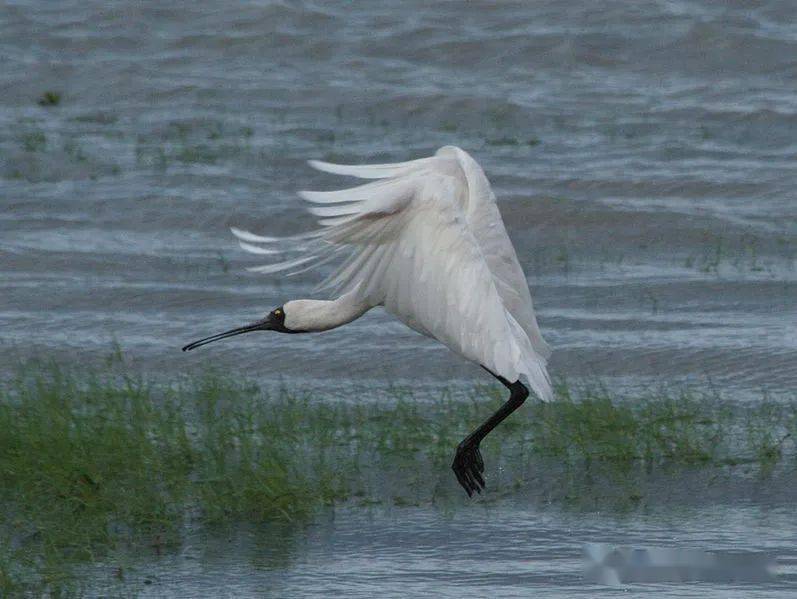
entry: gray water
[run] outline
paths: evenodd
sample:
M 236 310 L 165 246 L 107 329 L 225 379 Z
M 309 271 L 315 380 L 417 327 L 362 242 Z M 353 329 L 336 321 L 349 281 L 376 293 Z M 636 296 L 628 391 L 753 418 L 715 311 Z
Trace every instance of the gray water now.
M 793 597 L 797 579 L 797 554 L 793 545 L 793 511 L 735 506 L 722 510 L 687 509 L 677 515 L 667 514 L 637 518 L 562 513 L 553 509 L 543 513 L 516 506 L 511 509 L 477 509 L 446 516 L 420 508 L 402 508 L 394 512 L 373 514 L 363 510 L 337 512 L 335 518 L 320 522 L 300 537 L 276 526 L 245 530 L 228 539 L 192 537 L 179 552 L 152 559 L 145 565 L 132 562 L 125 574 L 129 586 L 142 596 L 217 597 L 396 597 L 593 597 L 597 596 L 652 597 Z M 764 584 L 655 583 L 611 586 L 584 583 L 583 544 L 600 540 L 609 544 L 710 549 L 742 546 L 780 556 L 776 564 L 777 580 Z M 111 570 L 93 573 L 100 590 L 114 589 Z M 271 548 L 277 540 L 287 549 L 276 553 Z
M 443 144 L 456 144 L 471 152 L 487 171 L 531 286 L 544 335 L 554 348 L 550 369 L 554 376 L 599 381 L 618 391 L 664 384 L 710 385 L 742 401 L 792 393 L 797 379 L 797 160 L 797 11 L 792 1 L 486 2 L 294 2 L 84 2 L 5 2 L 0 9 L 0 344 L 4 367 L 20 357 L 50 355 L 83 363 L 101 363 L 116 342 L 138 368 L 167 377 L 212 365 L 262 379 L 334 389 L 342 380 L 447 386 L 486 380 L 480 370 L 375 311 L 344 329 L 317 336 L 245 336 L 187 355 L 178 350 L 187 341 L 252 320 L 292 297 L 310 297 L 323 272 L 287 279 L 249 274 L 244 269 L 259 262 L 237 248 L 227 228 L 235 225 L 268 235 L 311 229 L 296 189 L 330 189 L 341 182 L 312 171 L 303 162 L 310 157 L 345 162 L 399 161 L 427 155 Z M 396 576 L 365 578 L 355 550 L 341 569 L 338 548 L 352 532 L 351 522 L 325 524 L 312 546 L 339 582 L 389 594 L 399 588 L 455 596 L 488 594 L 483 584 L 498 584 L 506 596 L 525 595 L 551 571 L 564 596 L 583 591 L 569 557 L 580 542 L 599 541 L 589 523 L 548 513 L 521 514 L 534 558 L 513 578 L 497 580 L 513 565 L 504 559 L 480 561 L 478 579 L 452 576 L 449 559 L 468 570 L 471 532 L 432 512 L 384 521 L 397 535 L 398 550 L 379 553 L 376 568 L 406 572 L 415 586 Z M 762 546 L 767 534 L 794 535 L 793 517 L 758 516 L 758 510 L 779 509 L 776 501 L 733 508 L 735 533 L 718 538 L 726 509 L 711 503 L 689 542 L 695 545 Z M 468 513 L 485 553 L 501 548 L 517 508 L 496 506 L 489 512 Z M 273 575 L 291 596 L 322 593 L 307 556 Z M 627 530 L 636 542 L 693 524 L 676 510 L 669 525 L 640 513 Z M 421 529 L 455 540 L 451 550 L 406 540 Z M 555 536 L 573 536 L 569 546 L 537 544 L 543 520 Z M 47 90 L 61 94 L 57 106 L 36 103 Z M 724 588 L 716 596 L 754 596 Z M 247 577 L 247 562 L 238 562 L 237 576 Z M 612 528 L 595 514 L 600 530 Z

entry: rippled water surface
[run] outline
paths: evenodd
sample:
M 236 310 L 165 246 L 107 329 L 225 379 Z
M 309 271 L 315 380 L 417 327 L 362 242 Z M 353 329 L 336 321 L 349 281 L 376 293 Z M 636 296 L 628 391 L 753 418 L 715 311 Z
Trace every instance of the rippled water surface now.
M 662 384 L 710 384 L 742 401 L 792 393 L 797 381 L 797 26 L 793 1 L 644 1 L 635 2 L 157 2 L 5 2 L 0 11 L 0 349 L 5 357 L 48 354 L 82 362 L 100 361 L 115 341 L 140 368 L 163 375 L 215 365 L 263 378 L 332 388 L 343 380 L 443 385 L 485 381 L 483 372 L 375 311 L 344 329 L 317 336 L 246 336 L 186 356 L 178 348 L 186 341 L 251 320 L 290 298 L 311 296 L 317 273 L 286 280 L 246 273 L 257 260 L 238 249 L 227 228 L 236 225 L 267 234 L 303 231 L 313 226 L 294 191 L 331 188 L 340 182 L 308 169 L 308 157 L 344 162 L 399 161 L 430 154 L 440 145 L 457 144 L 472 153 L 488 173 L 533 292 L 543 333 L 554 348 L 550 371 L 557 377 L 596 379 L 623 390 Z M 319 526 L 296 560 L 246 581 L 249 564 L 226 556 L 201 577 L 189 549 L 168 565 L 185 574 L 162 583 L 161 592 L 204 581 L 220 589 L 231 574 L 252 593 L 265 578 L 285 596 L 321 596 L 332 588 L 365 596 L 384 582 L 384 591 L 482 596 L 491 588 L 523 597 L 551 582 L 564 596 L 595 591 L 580 585 L 575 562 L 581 542 L 628 536 L 640 543 L 666 533 L 697 546 L 788 547 L 795 537 L 794 518 L 754 506 L 732 508 L 730 532 L 722 509 L 665 522 L 631 518 L 616 531 L 608 518 L 582 519 L 500 505 L 470 521 L 466 511 L 446 521 L 436 512 L 397 510 L 395 519 L 360 525 L 353 514 Z M 754 597 L 754 591 L 724 588 L 716 596 Z M 672 591 L 676 596 L 706 595 L 706 588 Z M 61 95 L 56 105 L 45 105 L 48 90 Z
M 266 595 L 278 597 L 372 597 L 376 595 L 391 597 L 532 597 L 543 593 L 546 597 L 649 596 L 694 597 L 790 597 L 797 583 L 797 554 L 794 549 L 792 511 L 764 510 L 742 506 L 713 509 L 693 509 L 632 517 L 572 514 L 550 510 L 544 513 L 515 506 L 506 510 L 500 508 L 478 509 L 447 516 L 421 508 L 403 508 L 393 513 L 372 513 L 362 510 L 338 512 L 335 518 L 317 524 L 294 539 L 282 528 L 246 529 L 226 538 L 199 536 L 188 541 L 181 551 L 137 566 L 134 561 L 129 573 L 130 586 L 143 596 L 206 596 L 233 597 Z M 656 583 L 609 586 L 584 583 L 583 544 L 597 541 L 620 545 L 647 546 L 750 549 L 777 555 L 777 581 L 763 584 Z M 101 587 L 113 578 L 106 572 L 94 573 Z M 282 544 L 279 553 L 270 549 L 278 539 Z

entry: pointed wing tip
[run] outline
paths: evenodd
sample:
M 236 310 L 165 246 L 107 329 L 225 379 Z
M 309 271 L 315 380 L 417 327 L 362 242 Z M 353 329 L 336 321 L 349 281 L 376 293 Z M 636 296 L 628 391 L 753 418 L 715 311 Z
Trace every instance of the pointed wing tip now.
M 239 246 L 244 250 L 250 253 L 261 255 L 271 255 L 279 253 L 278 251 L 268 249 L 253 245 L 242 240 L 239 240 Z
M 235 227 L 230 227 L 230 230 L 239 241 L 255 243 L 272 243 L 280 241 L 280 238 L 257 235 L 245 230 Z
M 327 162 L 314 159 L 309 159 L 311 160 L 307 160 L 307 164 L 312 168 L 324 172 L 328 172 L 329 167 L 337 166 Z
M 555 394 L 550 384 L 542 384 L 538 381 L 536 382 L 528 378 L 529 385 L 536 396 L 544 403 L 552 403 L 555 399 Z
M 296 192 L 297 196 L 306 201 L 310 202 L 314 202 L 314 198 L 316 198 L 317 192 L 306 190 L 301 190 Z
M 314 159 L 307 161 L 307 164 L 314 169 L 326 173 L 336 175 L 360 177 L 361 178 L 373 178 L 360 173 L 362 166 L 339 164 Z

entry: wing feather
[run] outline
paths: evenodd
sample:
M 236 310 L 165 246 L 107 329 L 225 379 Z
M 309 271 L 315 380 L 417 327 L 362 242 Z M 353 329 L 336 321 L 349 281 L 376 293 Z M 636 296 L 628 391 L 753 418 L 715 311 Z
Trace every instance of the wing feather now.
M 241 248 L 251 253 L 262 255 L 270 255 L 279 254 L 280 252 L 276 250 L 262 247 L 251 244 L 244 241 L 238 241 Z
M 404 174 L 409 171 L 417 169 L 431 162 L 433 158 L 425 158 L 421 159 L 399 163 L 363 165 L 348 165 L 336 164 L 315 160 L 308 161 L 308 164 L 315 169 L 324 172 L 334 174 L 351 176 L 366 179 L 374 179 L 391 178 Z
M 415 330 L 434 337 L 465 357 L 512 381 L 524 375 L 535 393 L 545 401 L 553 398 L 546 368 L 547 347 L 539 334 L 526 281 L 505 231 L 486 178 L 474 160 L 457 148 L 443 148 L 433 157 L 396 164 L 368 165 L 335 165 L 311 160 L 311 166 L 325 172 L 381 180 L 346 190 L 322 192 L 301 192 L 300 196 L 316 205 L 309 210 L 319 218 L 320 229 L 305 235 L 285 238 L 276 246 L 295 256 L 278 263 L 252 269 L 270 273 L 311 268 L 320 262 L 348 255 L 321 285 L 342 294 L 354 293 L 359 301 L 382 306 Z M 244 249 L 270 254 L 273 239 L 234 229 Z M 490 223 L 476 223 L 475 218 L 490 218 Z M 261 252 L 256 243 L 267 246 Z
M 543 338 L 538 325 L 526 278 L 507 233 L 497 205 L 494 193 L 480 165 L 465 151 L 456 147 L 448 146 L 438 150 L 438 155 L 454 156 L 458 162 L 467 182 L 468 190 L 468 198 L 466 216 L 470 228 L 482 248 L 483 253 L 498 286 L 499 292 L 507 308 L 529 337 L 536 351 L 547 360 L 551 353 L 550 348 Z

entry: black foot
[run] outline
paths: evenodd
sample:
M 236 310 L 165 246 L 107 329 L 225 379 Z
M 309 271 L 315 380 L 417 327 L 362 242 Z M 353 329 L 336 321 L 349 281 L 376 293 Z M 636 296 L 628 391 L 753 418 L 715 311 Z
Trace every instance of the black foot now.
M 473 443 L 467 444 L 463 442 L 458 448 L 454 460 L 452 464 L 452 468 L 457 477 L 459 483 L 467 493 L 469 497 L 475 492 L 481 493 L 481 491 L 485 486 L 485 482 L 482 474 L 484 471 L 484 463 L 478 445 Z

